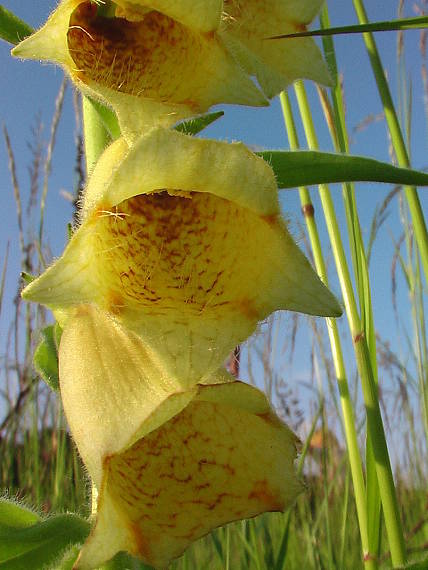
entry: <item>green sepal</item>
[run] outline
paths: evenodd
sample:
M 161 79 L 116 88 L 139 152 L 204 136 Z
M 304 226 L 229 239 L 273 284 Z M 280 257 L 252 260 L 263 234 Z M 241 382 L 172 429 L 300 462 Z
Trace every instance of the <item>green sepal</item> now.
M 34 353 L 33 361 L 35 369 L 50 388 L 54 391 L 58 391 L 59 387 L 58 356 L 58 348 L 62 332 L 62 328 L 56 323 L 44 328 L 41 332 L 41 340 Z
M 388 163 L 365 157 L 342 154 L 313 151 L 264 151 L 256 153 L 268 162 L 276 175 L 278 187 L 284 189 L 328 183 L 355 182 L 378 182 L 407 185 L 428 186 L 428 174 L 421 171 L 396 167 Z
M 52 516 L 44 520 L 38 520 L 32 524 L 28 524 L 30 515 L 38 516 L 31 512 L 3 499 L 0 503 L 1 507 L 0 512 L 0 569 L 15 570 L 41 570 L 46 568 L 59 558 L 64 551 L 72 545 L 81 544 L 89 534 L 90 527 L 87 521 L 74 514 L 64 514 Z M 4 521 L 2 515 L 8 511 L 13 513 L 13 524 L 10 524 L 10 520 Z
M 210 113 L 188 120 L 184 121 L 176 125 L 175 129 L 180 132 L 187 135 L 196 135 L 225 114 L 222 110 L 217 112 Z
M 15 45 L 34 32 L 33 28 L 23 21 L 10 11 L 0 5 L 0 38 L 10 43 Z

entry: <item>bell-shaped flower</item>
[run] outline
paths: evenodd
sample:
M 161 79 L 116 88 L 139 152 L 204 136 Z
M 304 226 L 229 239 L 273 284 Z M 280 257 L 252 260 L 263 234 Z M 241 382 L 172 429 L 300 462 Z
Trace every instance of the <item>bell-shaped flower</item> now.
M 63 0 L 40 30 L 19 44 L 12 53 L 19 57 L 53 61 L 63 66 L 77 85 L 90 95 L 104 99 L 116 110 L 124 134 L 130 138 L 153 124 L 171 125 L 181 118 L 197 114 L 220 102 L 254 105 L 266 105 L 266 99 L 230 54 L 214 31 L 220 23 L 221 1 L 191 2 L 152 1 L 148 10 L 146 3 L 137 3 L 145 8 L 139 11 L 132 7 L 117 13 L 129 17 L 105 17 L 99 14 L 99 6 L 88 0 Z
M 294 471 L 297 439 L 272 411 L 264 395 L 258 390 L 231 378 L 225 371 L 216 373 L 205 383 L 186 389 L 168 375 L 140 338 L 103 312 L 89 305 L 82 305 L 74 310 L 64 330 L 60 347 L 60 387 L 66 415 L 78 449 L 99 491 L 97 514 L 93 530 L 83 547 L 74 568 L 81 570 L 95 569 L 121 551 L 127 551 L 156 568 L 164 568 L 194 541 L 217 527 L 232 521 L 250 517 L 266 511 L 284 511 L 303 488 Z
M 23 292 L 24 298 L 42 303 L 54 310 L 63 325 L 72 306 L 90 303 L 109 313 L 144 340 L 165 368 L 167 375 L 193 385 L 206 378 L 216 370 L 234 347 L 254 331 L 258 323 L 276 310 L 283 309 L 324 316 L 339 316 L 341 311 L 336 299 L 322 283 L 289 234 L 280 216 L 277 188 L 273 172 L 268 164 L 241 144 L 198 139 L 162 128 L 155 128 L 129 148 L 122 138 L 112 144 L 100 158 L 91 177 L 84 200 L 81 226 L 75 233 L 62 256 Z
M 62 65 L 81 88 L 93 97 L 100 97 L 116 109 L 123 134 L 130 140 L 152 125 L 170 126 L 182 118 L 203 112 L 215 103 L 231 103 L 256 106 L 268 104 L 266 96 L 271 97 L 296 78 L 308 78 L 326 83 L 330 78 L 319 51 L 312 39 L 282 40 L 265 39 L 275 34 L 303 28 L 315 15 L 319 8 L 320 0 L 246 0 L 245 5 L 239 0 L 212 0 L 193 2 L 189 0 L 117 0 L 115 17 L 105 17 L 97 4 L 88 0 L 63 0 L 40 30 L 16 46 L 12 53 L 18 57 L 49 60 Z M 257 88 L 251 77 L 256 76 L 262 89 Z

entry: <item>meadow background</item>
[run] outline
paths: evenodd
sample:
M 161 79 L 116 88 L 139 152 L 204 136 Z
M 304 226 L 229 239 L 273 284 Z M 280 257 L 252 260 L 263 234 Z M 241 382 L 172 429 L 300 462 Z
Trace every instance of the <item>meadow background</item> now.
M 60 402 L 33 370 L 32 355 L 40 339 L 40 331 L 52 318 L 42 308 L 20 302 L 21 271 L 37 274 L 56 256 L 60 255 L 67 240 L 67 224 L 74 221 L 76 199 L 85 181 L 80 100 L 59 69 L 34 62 L 20 62 L 9 57 L 10 45 L 0 42 L 0 119 L 4 133 L 0 151 L 1 222 L 0 227 L 0 489 L 25 501 L 42 513 L 74 511 L 87 516 L 90 487 L 68 434 Z M 304 444 L 299 466 L 306 478 L 308 489 L 288 514 L 272 514 L 229 526 L 198 542 L 173 568 L 194 569 L 363 568 L 361 545 L 335 371 L 325 321 L 281 312 L 262 324 L 256 334 L 240 349 L 239 377 L 264 388 L 279 413 L 300 436 Z M 415 246 L 413 230 L 402 188 L 378 184 L 357 184 L 354 191 L 370 277 L 380 401 L 406 540 L 411 559 L 420 560 L 428 549 L 428 429 L 422 405 L 428 393 L 428 353 L 426 333 L 427 285 Z M 376 38 L 414 169 L 428 168 L 428 87 L 425 30 L 378 34 Z M 350 152 L 396 163 L 396 158 L 363 39 L 359 35 L 334 38 L 345 103 Z M 267 109 L 221 107 L 226 115 L 204 131 L 200 136 L 230 140 L 242 140 L 255 149 L 290 149 L 279 98 Z M 364 457 L 366 427 L 361 387 L 345 315 L 338 322 L 346 372 L 354 405 L 359 446 Z M 308 83 L 308 98 L 321 150 L 335 150 L 329 128 L 333 119 L 324 94 Z M 297 190 L 281 191 L 281 206 L 295 239 L 310 257 L 311 249 Z M 383 3 L 367 3 L 369 19 L 379 21 L 425 13 L 427 2 L 390 1 Z M 341 299 L 341 292 L 317 188 L 310 192 L 332 289 Z M 13 0 L 1 3 L 36 28 L 56 5 L 52 0 Z M 349 266 L 353 264 L 341 186 L 330 187 Z M 351 0 L 328 0 L 331 26 L 357 23 Z M 380 524 L 376 566 L 391 567 L 384 525 Z M 293 88 L 289 92 L 299 140 L 304 148 L 306 143 Z M 428 213 L 428 192 L 421 188 L 419 194 L 423 210 Z M 131 568 L 143 567 L 134 561 Z

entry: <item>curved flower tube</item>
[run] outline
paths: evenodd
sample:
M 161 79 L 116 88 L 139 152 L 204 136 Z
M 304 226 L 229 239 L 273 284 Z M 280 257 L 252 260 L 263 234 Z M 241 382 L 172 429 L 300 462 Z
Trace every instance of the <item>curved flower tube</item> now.
M 99 491 L 97 515 L 93 530 L 83 547 L 74 569 L 87 570 L 97 568 L 120 551 L 130 552 L 156 568 L 164 568 L 195 540 L 221 525 L 267 511 L 284 511 L 303 488 L 294 473 L 297 439 L 272 411 L 264 395 L 257 389 L 233 380 L 223 370 L 188 391 L 164 375 L 162 369 L 155 363 L 142 340 L 93 306 L 82 306 L 75 309 L 65 328 L 60 344 L 60 386 L 65 412 L 77 446 Z
M 140 336 L 162 365 L 167 375 L 191 386 L 206 379 L 220 366 L 232 349 L 254 331 L 258 323 L 276 310 L 285 309 L 316 315 L 337 316 L 342 313 L 337 301 L 321 282 L 304 256 L 293 241 L 280 216 L 277 189 L 273 172 L 266 162 L 252 153 L 243 145 L 191 138 L 174 131 L 157 128 L 140 138 L 130 149 L 121 138 L 107 149 L 96 166 L 85 195 L 81 225 L 74 235 L 61 258 L 23 291 L 23 297 L 46 305 L 55 311 L 61 323 L 65 324 L 69 310 L 81 304 L 94 304 Z
M 314 17 L 320 6 L 319 0 L 246 0 L 244 6 L 240 0 L 215 0 L 192 2 L 188 0 L 117 0 L 116 17 L 104 17 L 97 5 L 89 0 L 63 0 L 41 29 L 15 47 L 12 53 L 18 57 L 49 60 L 63 65 L 75 83 L 90 95 L 101 98 L 116 109 L 124 136 L 130 141 L 149 126 L 157 125 L 170 126 L 180 119 L 206 111 L 212 104 L 229 103 L 260 106 L 269 104 L 265 96 L 272 97 L 296 78 L 307 78 L 329 84 L 328 71 L 319 51 L 311 38 L 292 40 L 267 40 L 271 35 L 303 29 Z M 261 91 L 250 77 L 255 76 L 259 82 Z

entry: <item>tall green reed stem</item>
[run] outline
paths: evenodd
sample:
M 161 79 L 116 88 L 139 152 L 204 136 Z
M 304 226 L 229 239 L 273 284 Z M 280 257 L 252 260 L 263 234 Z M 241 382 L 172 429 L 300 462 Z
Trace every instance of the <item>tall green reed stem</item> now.
M 399 165 L 403 167 L 410 167 L 410 162 L 404 139 L 392 98 L 375 41 L 371 33 L 365 32 L 363 36 L 383 106 L 386 119 L 390 133 L 392 143 L 396 156 Z M 416 241 L 418 246 L 424 270 L 426 283 L 428 283 L 428 233 L 423 213 L 416 188 L 411 186 L 405 186 L 405 193 L 412 219 Z M 363 0 L 353 0 L 354 7 L 358 17 L 360 24 L 367 24 L 368 20 L 364 5 Z
M 358 215 L 354 184 L 347 183 L 342 185 L 342 193 L 346 216 L 348 233 L 356 282 L 363 330 L 369 350 L 373 375 L 377 386 L 378 381 L 377 368 L 377 349 L 371 298 L 371 289 L 367 258 Z M 330 128 L 331 137 L 337 151 L 344 153 L 349 153 L 349 142 L 346 128 L 345 115 L 345 108 L 342 90 L 337 70 L 337 64 L 333 37 L 323 37 L 324 53 L 335 85 L 331 92 L 333 107 L 331 111 L 331 118 L 327 121 Z M 381 524 L 381 503 L 379 486 L 376 471 L 376 465 L 370 431 L 367 432 L 366 451 L 366 485 L 369 550 L 372 555 L 380 556 Z M 330 28 L 328 8 L 325 4 L 320 15 L 320 22 L 323 29 Z M 321 100 L 328 106 L 328 97 L 324 91 L 320 90 Z
M 401 523 L 398 504 L 380 409 L 377 388 L 373 372 L 368 345 L 364 333 L 354 294 L 352 283 L 338 224 L 332 199 L 328 186 L 324 184 L 319 186 L 319 192 L 335 261 L 354 347 L 357 365 L 361 382 L 367 416 L 367 428 L 372 441 L 380 492 L 393 565 L 397 567 L 404 565 L 406 559 L 404 538 Z M 303 123 L 308 145 L 313 151 L 319 148 L 305 89 L 302 83 L 298 82 L 295 86 L 296 95 Z
M 377 563 L 371 556 L 369 548 L 367 512 L 366 505 L 366 495 L 362 463 L 358 444 L 355 417 L 346 372 L 338 327 L 335 319 L 327 318 L 326 321 L 338 385 L 350 466 L 354 488 L 357 512 L 361 538 L 364 562 L 366 568 L 371 570 L 377 568 Z M 328 286 L 328 276 L 314 214 L 314 210 L 309 191 L 307 187 L 300 187 L 299 193 L 302 209 L 304 214 L 317 272 L 323 282 Z M 298 150 L 299 144 L 295 123 L 288 95 L 286 92 L 281 92 L 280 99 L 290 146 L 291 150 Z

